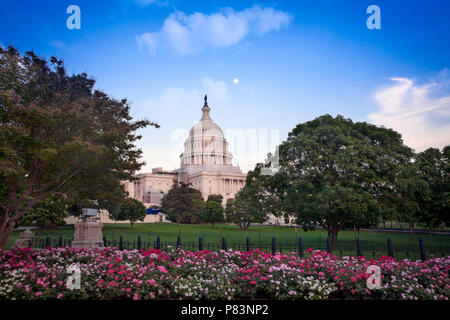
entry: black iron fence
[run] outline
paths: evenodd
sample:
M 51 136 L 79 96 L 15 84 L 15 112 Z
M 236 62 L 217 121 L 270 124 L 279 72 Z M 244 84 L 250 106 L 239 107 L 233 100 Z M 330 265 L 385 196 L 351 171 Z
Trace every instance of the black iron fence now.
M 310 253 L 309 249 L 326 251 L 335 255 L 341 258 L 344 256 L 362 256 L 375 259 L 383 255 L 400 259 L 409 259 L 414 260 L 418 259 L 425 260 L 430 257 L 445 257 L 449 251 L 447 247 L 441 246 L 441 248 L 432 247 L 426 248 L 422 238 L 419 239 L 418 246 L 408 246 L 396 247 L 390 237 L 387 237 L 385 246 L 374 245 L 369 242 L 364 242 L 358 236 L 353 243 L 339 243 L 334 247 L 329 237 L 324 241 L 319 240 L 315 245 L 310 242 L 305 244 L 302 237 L 298 237 L 295 242 L 278 242 L 276 237 L 272 237 L 271 242 L 251 241 L 250 237 L 246 237 L 245 241 L 228 241 L 224 235 L 219 242 L 205 242 L 202 236 L 199 236 L 198 241 L 182 241 L 181 236 L 177 236 L 176 242 L 164 241 L 158 235 L 154 241 L 144 241 L 139 234 L 136 239 L 131 241 L 120 235 L 118 239 L 108 239 L 104 235 L 102 244 L 106 247 L 114 247 L 120 250 L 137 250 L 153 248 L 165 251 L 171 248 L 179 248 L 192 251 L 203 250 L 217 251 L 231 249 L 242 251 L 250 251 L 257 249 L 269 253 L 291 253 L 295 252 L 299 257 L 304 257 Z M 60 234 L 58 238 L 42 237 L 38 237 L 33 240 L 33 247 L 37 248 L 54 247 L 52 248 L 71 246 L 73 239 L 66 239 Z

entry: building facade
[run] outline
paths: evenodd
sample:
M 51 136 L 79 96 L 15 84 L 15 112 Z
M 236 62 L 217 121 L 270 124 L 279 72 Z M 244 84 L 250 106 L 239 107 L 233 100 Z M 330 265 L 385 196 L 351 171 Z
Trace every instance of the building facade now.
M 170 171 L 166 171 L 161 168 L 154 168 L 151 173 L 144 173 L 137 175 L 137 180 L 133 182 L 127 181 L 123 183 L 130 197 L 140 200 L 148 207 L 160 205 L 162 197 L 168 192 L 175 181 L 189 184 L 201 192 L 205 200 L 209 195 L 218 194 L 223 195 L 223 205 L 229 199 L 234 197 L 238 191 L 244 187 L 246 176 L 239 167 L 232 165 L 232 155 L 228 150 L 229 145 L 224 136 L 222 129 L 211 119 L 209 107 L 206 94 L 205 96 L 201 119 L 191 128 L 189 135 L 184 144 L 184 151 L 180 156 L 180 168 Z
M 234 198 L 238 191 L 245 186 L 246 174 L 237 166 L 232 165 L 233 156 L 228 150 L 228 143 L 225 138 L 222 130 L 211 118 L 206 94 L 205 96 L 201 119 L 191 128 L 189 135 L 184 144 L 184 151 L 180 156 L 180 168 L 171 171 L 167 171 L 160 167 L 152 169 L 151 173 L 138 174 L 135 181 L 126 181 L 122 182 L 129 196 L 143 202 L 146 207 L 160 206 L 162 197 L 171 189 L 174 182 L 181 182 L 189 184 L 194 188 L 200 191 L 205 200 L 212 194 L 223 195 L 223 206 L 229 198 Z M 143 222 L 153 223 L 158 222 L 167 222 L 165 214 L 160 212 L 156 214 L 148 214 Z M 275 225 L 292 225 L 292 221 L 286 224 L 283 219 L 270 215 L 264 224 Z M 100 220 L 104 223 L 129 223 L 129 221 L 117 221 L 111 220 L 107 210 L 100 210 Z

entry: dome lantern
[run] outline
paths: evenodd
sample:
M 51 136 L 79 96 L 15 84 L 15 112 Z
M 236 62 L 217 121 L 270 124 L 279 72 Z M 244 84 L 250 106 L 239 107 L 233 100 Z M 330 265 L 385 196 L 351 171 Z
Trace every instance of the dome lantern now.
M 209 112 L 210 112 L 210 109 L 207 102 L 207 96 L 205 93 L 204 100 L 204 105 L 202 109 L 202 116 L 201 120 L 211 120 Z

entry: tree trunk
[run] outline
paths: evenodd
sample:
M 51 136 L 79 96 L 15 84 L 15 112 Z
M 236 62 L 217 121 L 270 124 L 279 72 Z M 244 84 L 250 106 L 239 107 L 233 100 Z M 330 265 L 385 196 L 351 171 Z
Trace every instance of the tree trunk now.
M 4 249 L 11 234 L 13 230 L 16 223 L 14 220 L 10 219 L 9 220 L 9 224 L 5 231 L 1 234 L 0 250 L 2 250 Z
M 214 229 L 214 223 L 212 223 L 212 229 Z
M 9 219 L 9 214 L 6 212 L 4 212 L 0 225 L 0 238 L 4 231 L 6 226 Z
M 331 230 L 332 240 L 332 246 L 335 248 L 337 248 L 338 244 L 338 234 L 339 230 L 333 229 Z

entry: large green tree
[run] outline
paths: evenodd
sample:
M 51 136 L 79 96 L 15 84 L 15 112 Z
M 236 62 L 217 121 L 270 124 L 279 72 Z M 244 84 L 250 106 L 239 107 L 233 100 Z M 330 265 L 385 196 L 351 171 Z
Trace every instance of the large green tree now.
M 413 163 L 410 163 L 400 168 L 399 174 L 397 176 L 394 184 L 394 188 L 390 196 L 392 203 L 391 207 L 395 212 L 394 216 L 397 221 L 407 223 L 411 231 L 414 232 L 415 225 L 418 223 L 425 217 L 429 215 L 427 208 L 427 204 L 431 201 L 431 194 L 430 185 L 426 179 L 421 174 L 417 162 Z
M 167 194 L 164 195 L 161 201 L 161 211 L 166 214 L 170 221 L 178 223 L 187 223 L 187 224 L 200 222 L 199 210 L 204 205 L 204 200 L 200 191 L 191 187 L 190 184 L 186 184 L 182 182 L 177 182 L 175 181 L 172 187 Z
M 136 199 L 131 198 L 127 198 L 120 203 L 117 209 L 110 213 L 110 217 L 114 220 L 120 221 L 124 221 L 129 220 L 131 227 L 133 227 L 136 221 L 143 221 L 147 215 L 147 211 L 145 206 L 143 203 Z
M 419 220 L 429 227 L 435 228 L 437 227 L 450 226 L 450 146 L 446 146 L 441 151 L 436 148 L 430 148 L 417 154 L 415 164 L 417 168 L 418 175 L 421 180 L 428 182 L 429 192 L 429 197 L 426 197 L 421 204 L 424 210 Z
M 298 224 L 306 230 L 313 229 L 315 225 L 320 225 L 332 235 L 333 245 L 337 244 L 338 234 L 347 222 L 378 214 L 389 206 L 388 195 L 393 191 L 395 179 L 401 166 L 410 162 L 413 154 L 412 150 L 403 144 L 400 134 L 390 129 L 379 127 L 363 122 L 354 122 L 341 116 L 324 115 L 313 120 L 296 126 L 289 134 L 287 139 L 279 146 L 279 170 L 262 184 L 267 197 L 276 199 L 281 205 L 272 208 L 275 215 L 296 216 Z
M 247 230 L 251 223 L 264 223 L 267 219 L 267 214 L 264 208 L 263 202 L 260 197 L 258 190 L 253 184 L 249 183 L 249 179 L 247 176 L 247 183 L 236 195 L 234 199 L 228 199 L 225 207 L 226 220 L 239 226 L 242 230 Z
M 4 248 L 9 237 L 18 220 L 33 207 L 51 194 L 63 194 L 76 199 L 104 199 L 116 190 L 121 180 L 132 180 L 135 171 L 140 169 L 143 163 L 139 161 L 142 152 L 133 144 L 142 137 L 135 132 L 149 125 L 159 126 L 147 120 L 134 121 L 130 115 L 130 107 L 126 99 L 116 100 L 99 90 L 94 89 L 95 81 L 85 73 L 69 75 L 62 61 L 52 57 L 49 62 L 32 52 L 23 55 L 12 46 L 6 50 L 0 49 L 0 249 Z
M 199 214 L 200 216 L 200 220 L 205 223 L 211 223 L 212 227 L 213 229 L 215 224 L 216 223 L 225 222 L 224 215 L 224 209 L 221 203 L 222 202 L 216 202 L 218 201 L 208 199 L 205 203 L 200 209 Z

